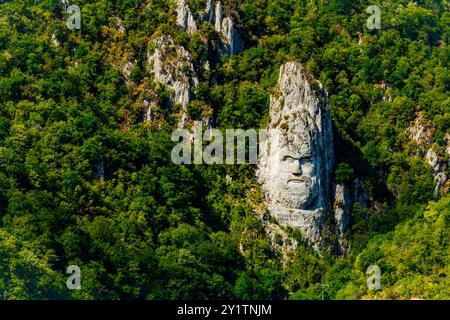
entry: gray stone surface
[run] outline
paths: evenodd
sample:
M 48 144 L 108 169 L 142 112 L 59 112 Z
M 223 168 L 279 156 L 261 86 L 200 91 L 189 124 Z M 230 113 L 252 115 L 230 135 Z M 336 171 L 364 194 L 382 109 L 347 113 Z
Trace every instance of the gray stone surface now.
M 216 31 L 220 33 L 222 36 L 221 54 L 234 55 L 238 53 L 242 50 L 243 46 L 242 41 L 232 18 L 223 16 L 223 7 L 222 2 L 218 1 L 215 6 L 214 20 L 214 24 Z
M 186 31 L 190 34 L 192 34 L 197 31 L 197 26 L 193 15 L 190 9 L 187 4 L 187 0 L 176 0 L 177 21 L 177 25 L 183 28 L 184 31 Z
M 157 48 L 152 52 L 148 52 L 148 65 L 150 69 L 150 73 L 154 76 L 155 81 L 165 85 L 173 92 L 171 99 L 171 104 L 178 104 L 182 107 L 182 111 L 180 125 L 183 126 L 186 118 L 186 108 L 192 97 L 193 88 L 197 86 L 199 82 L 193 64 L 191 54 L 180 45 L 175 45 L 170 36 L 163 36 L 155 39 L 154 44 Z
M 318 247 L 322 240 L 322 231 L 326 222 L 326 215 L 331 212 L 332 184 L 332 170 L 334 158 L 332 134 L 331 111 L 329 106 L 327 94 L 320 83 L 307 74 L 299 63 L 289 62 L 280 68 L 278 84 L 274 94 L 271 98 L 270 111 L 271 120 L 267 129 L 267 141 L 260 142 L 261 151 L 257 173 L 258 178 L 266 195 L 267 206 L 272 214 L 281 225 L 299 228 L 310 243 Z
M 334 214 L 336 222 L 337 228 L 340 238 L 343 238 L 345 230 L 348 228 L 350 221 L 353 201 L 350 190 L 349 191 L 348 187 L 342 184 L 336 184 L 334 191 Z
M 219 44 L 220 53 L 224 55 L 234 55 L 240 52 L 243 48 L 243 43 L 235 24 L 232 18 L 224 15 L 223 5 L 221 1 L 205 0 L 205 11 L 201 14 L 199 22 L 206 21 L 214 25 L 215 29 L 221 36 L 221 40 Z M 191 34 L 198 30 L 197 24 L 193 15 L 188 5 L 186 0 L 176 0 L 177 24 L 185 31 Z
M 420 154 L 428 163 L 432 168 L 436 184 L 434 192 L 435 197 L 438 197 L 441 192 L 441 189 L 446 185 L 449 178 L 447 174 L 447 168 L 450 167 L 450 158 L 447 162 L 440 159 L 436 151 L 438 147 L 433 141 L 435 134 L 435 130 L 432 125 L 431 121 L 427 119 L 423 113 L 419 112 L 414 120 L 407 129 L 409 136 L 416 144 L 420 150 Z M 447 144 L 445 151 L 450 156 L 450 134 L 446 134 L 444 138 Z

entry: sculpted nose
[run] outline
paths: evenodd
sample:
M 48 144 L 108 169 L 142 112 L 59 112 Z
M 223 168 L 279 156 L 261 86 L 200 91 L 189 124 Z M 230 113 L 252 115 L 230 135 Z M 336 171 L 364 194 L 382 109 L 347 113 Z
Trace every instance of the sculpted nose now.
M 292 174 L 296 175 L 300 175 L 302 174 L 301 169 L 300 161 L 296 160 L 297 161 L 294 161 L 292 169 Z

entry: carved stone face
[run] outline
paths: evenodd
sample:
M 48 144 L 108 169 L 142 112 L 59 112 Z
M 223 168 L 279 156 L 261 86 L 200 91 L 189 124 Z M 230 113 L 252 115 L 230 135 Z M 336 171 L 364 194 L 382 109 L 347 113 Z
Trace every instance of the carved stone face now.
M 267 155 L 267 180 L 270 181 L 270 197 L 273 202 L 287 208 L 306 210 L 311 210 L 317 207 L 319 198 L 320 162 L 316 158 L 318 153 L 313 151 L 313 145 L 310 140 L 302 141 L 301 136 L 297 133 L 289 131 L 285 132 L 281 130 L 273 130 L 269 136 L 270 151 Z M 282 137 L 287 134 L 292 135 L 293 143 L 288 143 L 289 139 Z
M 308 211 L 329 207 L 329 192 L 327 188 L 330 184 L 333 152 L 332 141 L 331 119 L 330 110 L 325 108 L 326 93 L 313 91 L 301 65 L 293 63 L 288 63 L 281 68 L 277 94 L 271 97 L 270 115 L 271 119 L 267 131 L 267 139 L 262 144 L 262 153 L 260 159 L 258 171 L 258 178 L 261 183 L 270 207 L 281 209 Z
M 279 161 L 280 171 L 278 178 L 274 181 L 280 191 L 277 195 L 278 201 L 283 205 L 289 208 L 307 209 L 313 203 L 317 196 L 315 188 L 317 184 L 317 179 L 314 170 L 314 164 L 310 156 L 296 155 L 287 149 L 278 159 L 273 159 Z

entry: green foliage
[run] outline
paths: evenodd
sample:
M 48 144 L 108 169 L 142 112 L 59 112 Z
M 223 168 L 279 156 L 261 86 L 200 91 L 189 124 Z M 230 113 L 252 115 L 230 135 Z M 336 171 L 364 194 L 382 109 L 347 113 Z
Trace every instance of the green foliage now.
M 365 30 L 365 1 L 224 0 L 225 13 L 234 17 L 247 48 L 235 57 L 219 57 L 217 51 L 219 35 L 210 23 L 202 23 L 192 37 L 177 28 L 174 1 L 159 0 L 143 1 L 76 1 L 82 11 L 82 30 L 68 31 L 60 1 L 2 1 L 0 10 L 0 293 L 6 290 L 9 299 L 328 299 L 385 298 L 449 298 L 449 196 L 428 204 L 435 186 L 430 167 L 411 150 L 407 129 L 419 110 L 433 123 L 434 140 L 443 150 L 450 127 L 449 16 L 444 2 L 392 0 L 382 11 L 382 30 Z M 317 253 L 300 245 L 295 258 L 285 263 L 271 246 L 253 209 L 262 203 L 252 166 L 175 166 L 170 162 L 171 134 L 175 127 L 177 110 L 170 109 L 171 91 L 151 81 L 146 63 L 153 37 L 168 34 L 191 53 L 200 81 L 186 110 L 193 120 L 211 117 L 219 128 L 260 128 L 267 124 L 270 99 L 280 65 L 288 60 L 299 60 L 329 91 L 335 129 L 336 183 L 349 183 L 355 176 L 362 179 L 374 206 L 366 209 L 355 203 L 349 236 L 353 253 L 339 258 Z M 382 292 L 366 292 L 364 268 L 377 262 L 383 270 Z M 66 269 L 72 263 L 82 268 L 82 291 L 66 290 Z M 153 123 L 142 122 L 144 100 L 152 101 Z M 196 19 L 204 9 L 204 0 L 188 0 Z M 126 62 L 134 62 L 128 79 L 121 70 Z M 203 71 L 205 62 L 210 61 L 210 68 Z
M 350 183 L 354 177 L 354 170 L 348 164 L 344 163 L 341 163 L 336 166 L 335 171 L 335 181 L 338 183 L 343 184 Z
M 368 292 L 366 287 L 361 293 L 371 298 L 394 299 L 448 299 L 450 295 L 449 283 L 450 253 L 449 243 L 450 235 L 449 231 L 450 217 L 450 196 L 447 195 L 437 202 L 432 202 L 424 212 L 418 212 L 414 218 L 397 226 L 394 231 L 370 240 L 367 246 L 356 259 L 355 268 L 363 273 L 369 265 L 377 264 L 382 271 L 382 289 L 377 292 Z

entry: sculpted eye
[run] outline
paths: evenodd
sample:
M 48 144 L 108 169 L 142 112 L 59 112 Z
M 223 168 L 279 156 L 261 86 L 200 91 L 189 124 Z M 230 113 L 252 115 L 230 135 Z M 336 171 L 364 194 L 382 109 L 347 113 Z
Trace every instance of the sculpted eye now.
M 306 160 L 301 162 L 301 166 L 304 177 L 305 176 L 311 177 L 313 175 L 314 169 L 314 165 L 311 158 Z
M 312 157 L 302 157 L 304 158 L 300 158 L 302 159 L 300 160 L 302 164 L 306 164 L 314 162 L 313 161 Z
M 284 161 L 289 162 L 293 162 L 294 160 L 294 158 L 290 156 L 285 156 L 281 159 Z

